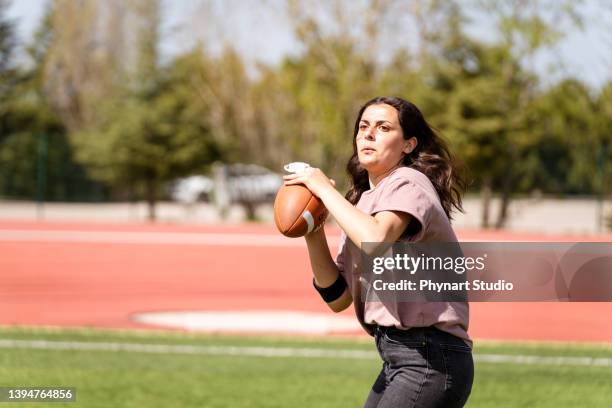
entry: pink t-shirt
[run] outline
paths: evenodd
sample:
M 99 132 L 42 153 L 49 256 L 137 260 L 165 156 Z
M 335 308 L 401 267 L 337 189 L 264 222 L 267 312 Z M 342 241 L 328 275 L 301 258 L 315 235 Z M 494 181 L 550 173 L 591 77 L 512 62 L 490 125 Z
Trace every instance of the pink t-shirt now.
M 463 339 L 471 346 L 472 342 L 468 335 L 469 306 L 467 302 L 384 302 L 362 302 L 359 282 L 360 274 L 359 267 L 361 256 L 359 248 L 342 233 L 336 264 L 346 280 L 354 300 L 354 305 L 359 322 L 367 329 L 366 324 L 377 324 L 381 326 L 394 326 L 401 329 L 416 327 L 434 326 Z M 413 168 L 401 167 L 392 172 L 378 183 L 376 187 L 363 193 L 355 207 L 366 213 L 372 215 L 382 211 L 398 211 L 408 213 L 420 223 L 422 228 L 414 235 L 407 230 L 398 241 L 415 242 L 457 242 L 457 238 L 441 205 L 438 194 L 427 176 Z

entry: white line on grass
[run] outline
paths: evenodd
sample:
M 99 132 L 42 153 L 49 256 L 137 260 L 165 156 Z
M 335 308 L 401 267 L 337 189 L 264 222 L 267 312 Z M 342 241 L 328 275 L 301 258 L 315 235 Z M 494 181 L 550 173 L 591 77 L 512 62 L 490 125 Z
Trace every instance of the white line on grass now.
M 74 350 L 153 353 L 166 354 L 226 355 L 237 356 L 275 357 L 339 358 L 360 359 L 371 359 L 377 357 L 377 353 L 363 350 L 342 350 L 307 348 L 273 347 L 216 346 L 173 345 L 131 343 L 85 342 L 38 340 L 22 340 L 0 339 L 0 348 L 56 350 Z
M 612 367 L 612 358 L 579 357 L 565 356 L 545 356 L 523 355 L 484 354 L 474 354 L 474 359 L 476 362 L 491 363 L 509 363 L 523 365 L 565 365 L 588 366 L 593 366 Z
M 367 359 L 379 359 L 377 352 L 362 350 L 332 349 L 282 347 L 209 346 L 148 344 L 136 343 L 61 341 L 43 340 L 24 340 L 0 339 L 0 348 L 11 349 L 69 350 L 94 351 L 129 352 L 164 354 L 214 355 L 225 356 L 281 357 L 326 358 Z M 474 354 L 474 361 L 482 363 L 503 363 L 523 365 L 566 365 L 612 367 L 612 358 L 556 356 L 513 355 L 493 354 Z

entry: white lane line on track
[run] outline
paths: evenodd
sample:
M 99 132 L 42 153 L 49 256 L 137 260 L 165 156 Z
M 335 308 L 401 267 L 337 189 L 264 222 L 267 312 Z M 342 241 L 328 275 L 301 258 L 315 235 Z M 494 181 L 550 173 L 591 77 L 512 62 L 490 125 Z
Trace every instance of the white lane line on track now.
M 63 243 L 90 243 L 166 245 L 170 244 L 185 245 L 232 246 L 263 247 L 306 247 L 303 239 L 287 238 L 281 235 L 245 233 L 187 233 L 153 232 L 115 231 L 94 231 L 84 230 L 80 231 L 68 230 L 20 230 L 0 229 L 0 242 L 30 242 Z M 338 245 L 339 237 L 333 236 L 328 238 L 329 245 Z
M 94 351 L 127 352 L 149 353 L 156 354 L 178 354 L 201 355 L 270 357 L 281 358 L 294 357 L 313 358 L 379 359 L 378 353 L 373 351 L 359 350 L 278 347 L 209 346 L 181 345 L 147 344 L 135 343 L 55 341 L 49 340 L 24 340 L 0 339 L 0 348 L 9 349 L 67 350 Z M 504 363 L 522 365 L 588 366 L 612 367 L 612 358 L 556 356 L 513 355 L 491 354 L 474 354 L 474 361 L 482 363 Z

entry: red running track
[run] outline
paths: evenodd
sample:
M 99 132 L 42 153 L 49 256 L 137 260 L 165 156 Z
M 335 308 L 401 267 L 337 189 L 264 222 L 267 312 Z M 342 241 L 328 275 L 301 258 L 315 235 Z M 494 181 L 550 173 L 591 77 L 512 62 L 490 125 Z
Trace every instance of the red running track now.
M 115 225 L 43 223 L 0 221 L 0 325 L 35 325 L 73 327 L 148 328 L 131 320 L 133 314 L 152 311 L 237 310 L 294 310 L 324 312 L 328 310 L 311 288 L 311 276 L 306 249 L 303 240 L 284 239 L 269 225 L 212 226 Z M 579 341 L 612 342 L 612 303 L 471 303 L 470 335 L 476 339 Z M 460 239 L 503 241 L 612 241 L 612 237 L 557 236 L 492 232 L 460 232 Z M 331 241 L 337 241 L 338 230 L 330 229 Z M 350 309 L 342 313 L 350 316 L 354 312 Z

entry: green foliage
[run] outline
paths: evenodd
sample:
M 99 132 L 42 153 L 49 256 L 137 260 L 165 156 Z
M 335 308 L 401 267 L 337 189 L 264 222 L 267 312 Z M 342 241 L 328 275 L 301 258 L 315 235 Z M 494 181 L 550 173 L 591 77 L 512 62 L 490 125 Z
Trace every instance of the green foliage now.
M 529 107 L 527 122 L 536 142 L 530 152 L 533 157 L 537 157 L 537 173 L 526 187 L 531 188 L 540 187 L 543 191 L 559 193 L 596 193 L 599 188 L 598 180 L 592 176 L 597 173 L 597 153 L 600 145 L 595 128 L 595 103 L 585 85 L 575 80 L 565 80 L 537 98 Z
M 38 92 L 36 77 L 31 73 L 22 73 L 16 78 L 9 97 L 3 107 L 3 113 L 0 119 L 0 190 L 1 196 L 17 199 L 36 199 L 41 198 L 52 201 L 86 201 L 108 199 L 108 190 L 103 186 L 90 180 L 81 166 L 75 162 L 73 151 L 64 126 Z M 45 191 L 38 191 L 39 183 L 46 185 Z
M 4 0 L 0 0 L 0 144 L 6 136 L 7 132 L 5 123 L 8 119 L 9 104 L 10 96 L 16 77 L 15 73 L 11 66 L 13 54 L 15 46 L 15 36 L 13 22 L 7 19 L 6 14 L 9 3 Z
M 376 95 L 397 95 L 415 102 L 450 143 L 453 153 L 470 168 L 474 188 L 501 194 L 505 209 L 513 194 L 535 191 L 558 194 L 594 194 L 611 190 L 612 132 L 612 83 L 596 95 L 577 79 L 569 79 L 544 90 L 528 65 L 536 53 L 558 42 L 566 26 L 581 26 L 579 2 L 540 0 L 525 4 L 522 0 L 474 2 L 468 3 L 496 26 L 496 41 L 482 42 L 466 35 L 466 16 L 460 2 L 423 0 L 406 5 L 401 2 L 343 2 L 291 1 L 288 14 L 303 52 L 285 57 L 278 66 L 260 66 L 257 75 L 252 75 L 240 54 L 230 47 L 214 58 L 199 46 L 162 64 L 158 52 L 163 14 L 159 1 L 74 2 L 55 0 L 51 4 L 32 45 L 26 48 L 33 64 L 32 70 L 17 69 L 2 77 L 0 108 L 0 194 L 31 196 L 35 190 L 36 160 L 22 160 L 37 154 L 41 134 L 49 139 L 49 191 L 68 191 L 67 179 L 52 174 L 81 174 L 83 165 L 91 177 L 114 191 L 115 197 L 146 198 L 152 204 L 163 195 L 163 186 L 174 178 L 206 171 L 209 164 L 216 160 L 257 163 L 279 172 L 283 163 L 297 160 L 310 162 L 322 169 L 345 189 L 344 167 L 352 151 L 351 137 L 356 113 L 361 104 Z M 15 44 L 11 24 L 4 16 L 7 2 L 0 1 L 0 52 L 4 66 Z M 414 38 L 400 30 L 393 31 L 407 10 L 415 16 L 416 48 L 407 45 Z M 363 22 L 352 19 L 344 7 L 363 7 L 368 17 Z M 379 58 L 380 52 L 395 50 L 388 62 Z
M 13 26 L 3 18 L 7 3 L 3 0 L 0 4 L 0 168 L 0 196 L 15 199 L 42 199 L 54 201 L 85 201 L 107 199 L 108 193 L 104 186 L 93 182 L 86 175 L 84 169 L 75 162 L 64 125 L 46 101 L 41 88 L 40 74 L 41 66 L 37 64 L 27 70 L 14 66 L 10 58 L 14 45 Z M 42 42 L 36 49 L 40 52 L 44 52 L 44 47 Z M 37 54 L 32 52 L 30 56 L 36 61 Z
M 101 125 L 74 134 L 72 139 L 80 162 L 84 163 L 95 178 L 115 186 L 127 187 L 138 196 L 155 200 L 160 196 L 163 184 L 178 177 L 205 171 L 207 165 L 223 157 L 220 149 L 213 138 L 206 122 L 206 116 L 202 104 L 188 82 L 181 75 L 180 61 L 177 65 L 169 67 L 161 73 L 157 87 L 145 95 L 129 94 L 122 100 L 107 101 L 100 109 Z
M 607 194 L 612 193 L 612 105 L 612 82 L 609 82 L 602 90 L 596 102 L 596 115 L 594 118 L 594 125 L 597 135 L 599 143 L 599 151 L 598 170 L 600 184 L 599 188 L 602 193 Z
M 526 68 L 537 52 L 558 42 L 563 33 L 562 24 L 568 21 L 571 26 L 580 25 L 579 4 L 570 2 L 554 3 L 547 0 L 537 0 L 527 3 L 520 0 L 493 0 L 485 2 L 476 2 L 487 17 L 491 18 L 496 25 L 500 39 L 493 45 L 480 47 L 481 52 L 476 52 L 477 58 L 469 65 L 477 67 L 478 79 L 461 81 L 469 94 L 475 90 L 480 94 L 485 93 L 488 97 L 475 97 L 481 106 L 469 111 L 477 115 L 484 114 L 485 122 L 467 118 L 471 122 L 462 142 L 463 147 L 472 147 L 472 157 L 468 159 L 484 191 L 497 191 L 501 197 L 496 227 L 503 227 L 507 220 L 509 203 L 513 194 L 523 188 L 529 188 L 538 175 L 539 157 L 532 149 L 540 143 L 527 121 L 531 104 L 538 96 L 537 87 L 538 81 Z M 488 226 L 488 193 L 484 195 L 482 226 Z M 465 103 L 460 103 L 459 116 L 465 116 Z M 474 134 L 479 134 L 473 144 L 471 140 Z M 493 108 L 488 113 L 486 108 Z
M 0 147 L 0 193 L 5 198 L 37 200 L 39 195 L 37 180 L 41 171 L 44 178 L 44 201 L 96 201 L 107 200 L 109 196 L 108 188 L 89 179 L 84 169 L 76 163 L 72 155 L 72 149 L 64 133 L 37 133 L 27 131 L 11 134 Z M 40 171 L 39 166 L 44 166 Z
M 286 61 L 280 68 L 280 92 L 285 94 L 284 98 L 294 98 L 295 104 L 290 109 L 286 118 L 294 122 L 290 128 L 281 130 L 279 137 L 290 145 L 289 156 L 285 159 L 307 161 L 326 170 L 332 178 L 342 179 L 345 164 L 352 152 L 352 137 L 355 115 L 360 105 L 372 96 L 374 76 L 370 61 L 358 53 L 349 41 L 336 38 L 318 41 L 311 46 L 300 59 Z M 353 86 L 360 82 L 362 86 Z

